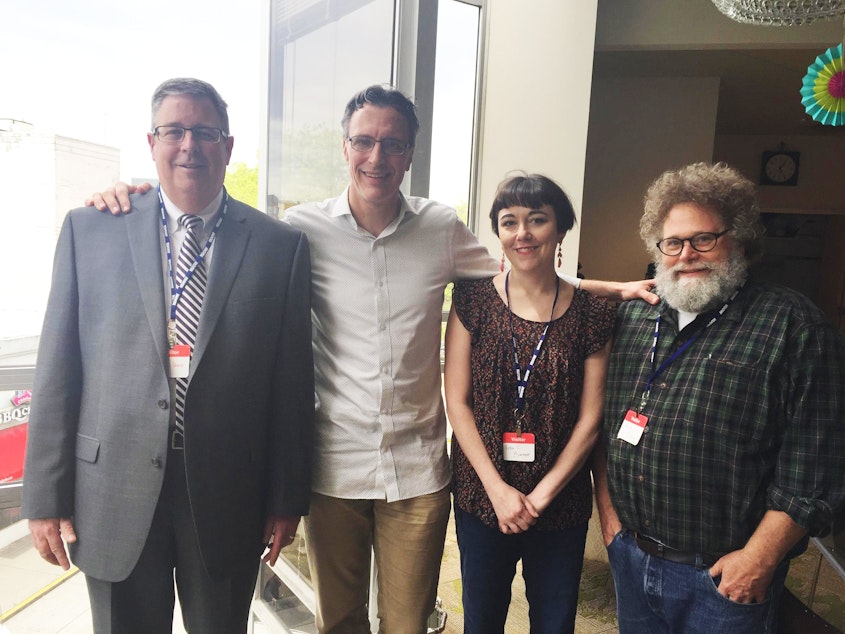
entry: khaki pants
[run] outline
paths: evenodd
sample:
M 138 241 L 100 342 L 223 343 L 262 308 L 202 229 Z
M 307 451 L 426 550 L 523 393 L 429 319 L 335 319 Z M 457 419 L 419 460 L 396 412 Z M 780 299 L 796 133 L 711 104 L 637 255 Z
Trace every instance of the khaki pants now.
M 311 576 L 317 599 L 317 626 L 320 634 L 364 634 L 370 632 L 367 609 L 371 548 L 374 552 L 378 575 L 378 601 L 379 631 L 391 634 L 420 634 L 426 632 L 426 621 L 434 606 L 450 508 L 450 495 L 447 487 L 438 492 L 392 503 L 381 500 L 347 500 L 313 493 L 309 515 L 305 520 L 306 540 Z

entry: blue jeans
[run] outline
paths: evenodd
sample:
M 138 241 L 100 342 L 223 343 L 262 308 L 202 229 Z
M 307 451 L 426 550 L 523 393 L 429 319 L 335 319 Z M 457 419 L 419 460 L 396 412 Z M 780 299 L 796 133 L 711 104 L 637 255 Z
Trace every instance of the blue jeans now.
M 607 550 L 616 590 L 618 625 L 621 634 L 699 633 L 704 634 L 728 633 L 733 634 L 775 632 L 777 627 L 777 608 L 790 561 L 786 558 L 776 570 L 765 601 L 754 604 L 740 604 L 727 599 L 718 592 L 718 579 L 711 578 L 708 567 L 675 563 L 648 555 L 637 547 L 635 537 L 628 530 L 622 530 L 614 538 Z
M 511 597 L 511 589 L 517 562 L 521 559 L 528 603 L 531 632 L 542 634 L 573 633 L 587 528 L 587 523 L 559 531 L 538 531 L 533 529 L 514 535 L 506 535 L 484 524 L 476 517 L 455 507 L 455 524 L 460 557 L 463 588 L 464 634 L 494 634 L 503 632 Z

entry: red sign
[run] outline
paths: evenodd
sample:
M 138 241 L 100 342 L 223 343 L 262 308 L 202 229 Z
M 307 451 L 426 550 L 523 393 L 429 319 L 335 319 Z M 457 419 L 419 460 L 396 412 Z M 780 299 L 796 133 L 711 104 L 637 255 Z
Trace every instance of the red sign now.
M 31 394 L 30 390 L 18 390 L 11 392 L 1 393 L 0 404 L 10 402 L 11 406 L 0 410 L 0 483 L 6 483 L 21 480 L 23 476 L 24 457 L 29 417 Z

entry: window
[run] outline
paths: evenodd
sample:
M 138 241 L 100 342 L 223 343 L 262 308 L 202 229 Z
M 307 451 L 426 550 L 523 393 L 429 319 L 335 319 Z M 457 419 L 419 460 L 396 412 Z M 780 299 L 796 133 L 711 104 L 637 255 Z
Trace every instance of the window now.
M 472 190 L 473 172 L 475 115 L 477 84 L 477 53 L 479 41 L 480 7 L 462 2 L 451 0 L 438 3 L 432 134 L 432 143 L 429 194 L 431 198 L 453 206 L 465 222 L 469 221 L 470 202 L 474 199 Z
M 411 173 L 404 178 L 403 191 L 412 195 L 431 197 L 457 208 L 465 222 L 471 216 L 477 72 L 481 11 L 478 3 L 440 0 L 436 5 L 425 0 L 348 0 L 342 3 L 325 0 L 270 0 L 269 83 L 266 96 L 267 122 L 266 182 L 267 210 L 283 218 L 285 209 L 295 204 L 338 196 L 345 188 L 350 176 L 341 151 L 342 135 L 340 120 L 347 101 L 356 92 L 371 84 L 391 83 L 415 100 L 421 122 Z M 263 566 L 254 609 L 255 619 L 274 631 L 280 622 L 286 627 L 307 627 L 314 600 L 302 541 L 301 537 L 283 551 L 283 560 L 271 569 Z
M 391 82 L 394 6 L 393 0 L 376 0 L 369 2 L 315 2 L 298 13 L 291 13 L 296 3 L 279 0 L 272 3 L 270 38 L 268 109 L 268 147 L 267 170 L 268 208 L 277 205 L 281 210 L 300 202 L 320 200 L 339 194 L 346 185 L 348 175 L 341 151 L 342 138 L 340 120 L 345 104 L 354 92 L 369 84 Z

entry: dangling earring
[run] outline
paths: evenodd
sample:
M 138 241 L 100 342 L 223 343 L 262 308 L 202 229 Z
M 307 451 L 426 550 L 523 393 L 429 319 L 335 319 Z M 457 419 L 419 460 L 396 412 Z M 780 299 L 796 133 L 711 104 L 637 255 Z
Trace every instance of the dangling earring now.
M 503 251 L 500 265 L 500 272 L 504 272 L 505 264 L 505 255 Z
M 562 263 L 562 250 L 561 243 L 558 243 L 557 248 L 557 266 L 558 270 L 561 267 Z

